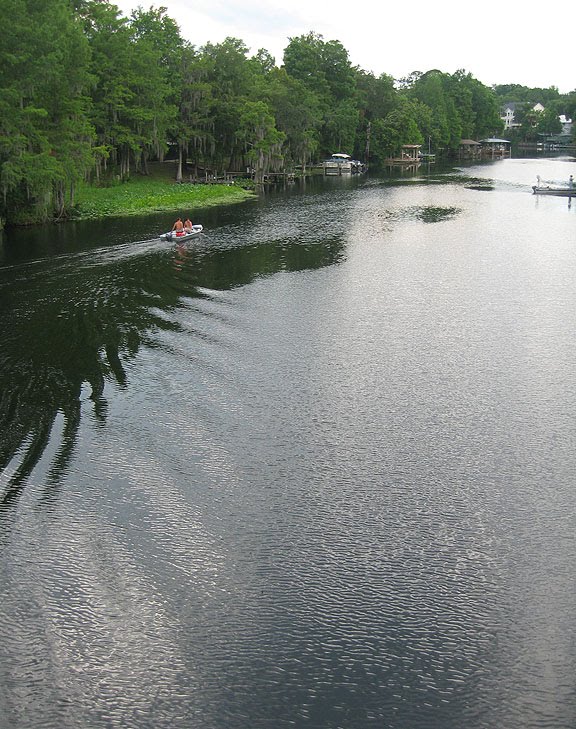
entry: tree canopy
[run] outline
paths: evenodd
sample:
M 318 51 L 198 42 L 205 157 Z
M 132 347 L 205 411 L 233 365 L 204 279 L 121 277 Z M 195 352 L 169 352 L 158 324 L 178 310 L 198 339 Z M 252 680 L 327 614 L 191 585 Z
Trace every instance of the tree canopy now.
M 576 112 L 575 94 L 561 97 L 556 89 L 530 89 L 514 84 L 489 89 L 463 69 L 451 75 L 438 70 L 418 71 L 399 81 L 385 74 L 378 77 L 351 64 L 346 48 L 337 40 L 327 40 L 313 32 L 289 39 L 280 67 L 264 48 L 251 57 L 243 41 L 233 37 L 197 48 L 186 41 L 164 8 L 136 9 L 127 18 L 108 0 L 2 0 L 0 19 L 11 33 L 5 33 L 0 50 L 0 220 L 16 222 L 23 216 L 44 220 L 67 214 L 74 204 L 75 188 L 81 180 L 127 179 L 134 174 L 146 174 L 150 160 L 175 159 L 175 179 L 180 182 L 186 174 L 253 169 L 257 180 L 270 171 L 305 166 L 338 151 L 378 164 L 397 152 L 403 144 L 427 144 L 437 151 L 457 150 L 461 138 L 478 138 L 503 132 L 499 109 L 503 100 L 539 101 L 552 109 L 540 122 L 541 129 L 555 129 L 554 114 Z M 41 29 L 30 45 L 30 27 Z

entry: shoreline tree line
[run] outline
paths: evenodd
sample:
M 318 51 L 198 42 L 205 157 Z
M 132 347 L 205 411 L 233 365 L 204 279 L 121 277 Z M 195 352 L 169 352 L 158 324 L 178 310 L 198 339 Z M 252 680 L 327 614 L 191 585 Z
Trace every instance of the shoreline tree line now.
M 251 56 L 242 40 L 235 38 L 197 48 L 182 38 L 179 28 L 163 8 L 137 9 L 127 18 L 108 0 L 2 0 L 0 15 L 5 30 L 0 55 L 0 223 L 63 218 L 74 208 L 77 186 L 83 183 L 104 184 L 107 179 L 128 180 L 132 174 L 147 174 L 149 163 L 174 156 L 176 181 L 208 171 L 213 174 L 253 167 L 257 179 L 267 171 L 302 169 L 336 151 L 345 151 L 376 166 L 398 153 L 402 144 L 424 144 L 434 151 L 455 152 L 462 138 L 476 139 L 503 133 L 499 109 L 507 94 L 522 94 L 522 86 L 488 88 L 463 69 L 451 74 L 434 69 L 398 81 L 385 74 L 377 76 L 352 65 L 343 44 L 312 32 L 288 40 L 280 67 L 264 48 Z M 524 92 L 540 92 L 559 114 L 576 111 L 576 92 L 562 97 L 555 88 Z

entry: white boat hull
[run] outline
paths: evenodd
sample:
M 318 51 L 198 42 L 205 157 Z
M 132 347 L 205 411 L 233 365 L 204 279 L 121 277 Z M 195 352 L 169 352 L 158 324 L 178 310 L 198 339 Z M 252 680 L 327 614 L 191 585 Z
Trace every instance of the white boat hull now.
M 347 164 L 334 164 L 326 163 L 324 169 L 325 167 L 325 175 L 335 175 L 350 174 L 352 173 L 352 169 L 351 165 Z
M 547 195 L 565 196 L 572 197 L 576 197 L 576 187 L 570 188 L 559 187 L 543 186 L 539 186 L 534 185 L 533 190 L 534 194 Z
M 325 175 L 334 175 L 351 174 L 354 170 L 354 162 L 349 155 L 341 153 L 335 153 L 328 159 L 324 161 L 323 166 Z
M 191 232 L 184 232 L 180 233 L 175 231 L 170 231 L 166 233 L 160 235 L 160 239 L 169 241 L 180 242 L 190 239 L 198 235 L 203 231 L 203 227 L 200 223 L 196 225 L 193 225 L 193 228 Z

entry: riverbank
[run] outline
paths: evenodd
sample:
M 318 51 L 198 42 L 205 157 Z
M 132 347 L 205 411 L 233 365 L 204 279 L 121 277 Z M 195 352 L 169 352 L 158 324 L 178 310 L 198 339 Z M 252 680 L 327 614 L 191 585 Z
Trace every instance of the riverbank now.
M 78 190 L 75 208 L 71 216 L 72 220 L 85 220 L 112 217 L 139 215 L 164 211 L 173 211 L 193 218 L 196 210 L 217 205 L 240 202 L 252 197 L 254 193 L 235 185 L 202 185 L 185 183 L 179 184 L 153 178 L 135 178 L 123 183 L 107 187 L 83 186 Z

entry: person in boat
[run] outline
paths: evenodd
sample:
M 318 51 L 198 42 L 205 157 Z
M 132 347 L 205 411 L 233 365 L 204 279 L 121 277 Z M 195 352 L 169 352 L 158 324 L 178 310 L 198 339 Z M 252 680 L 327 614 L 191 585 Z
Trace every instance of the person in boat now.
M 184 223 L 184 232 L 189 233 L 193 232 L 193 226 L 192 222 L 188 217 Z
M 184 231 L 184 225 L 180 217 L 175 222 L 173 226 L 172 230 L 178 233 Z

